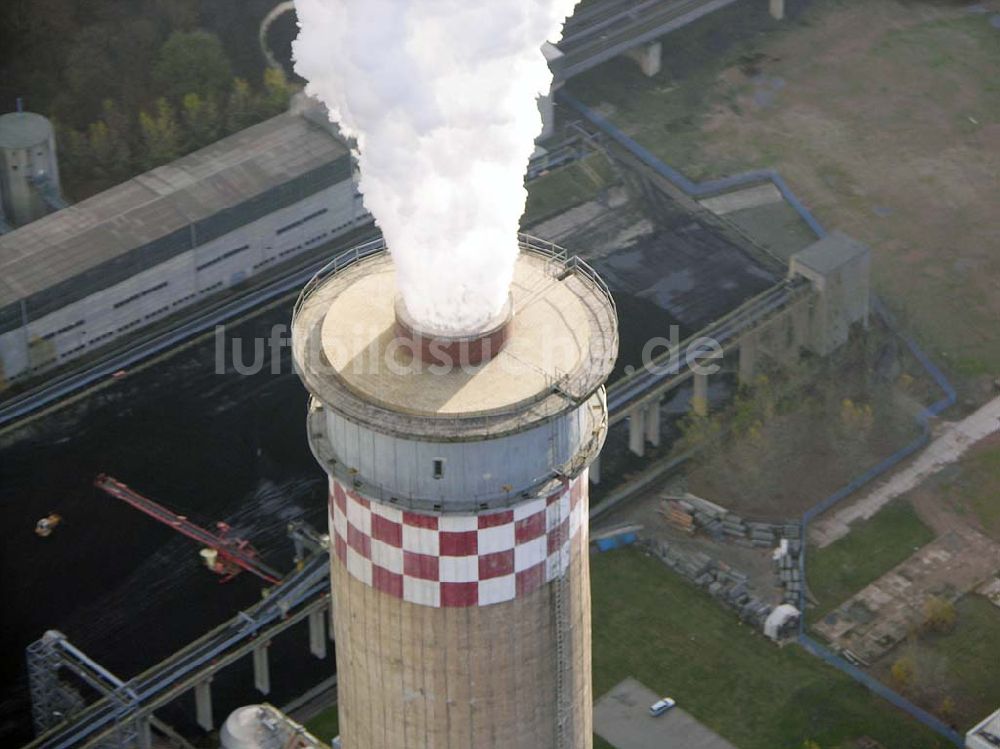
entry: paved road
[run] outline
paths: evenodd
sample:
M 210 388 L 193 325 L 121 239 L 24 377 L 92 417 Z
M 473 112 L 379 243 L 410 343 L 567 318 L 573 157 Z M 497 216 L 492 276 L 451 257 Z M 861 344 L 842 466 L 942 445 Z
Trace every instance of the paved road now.
M 1000 430 L 1000 397 L 996 397 L 963 420 L 945 425 L 938 435 L 909 465 L 895 473 L 869 493 L 848 505 L 813 522 L 810 527 L 810 536 L 820 548 L 824 547 L 849 533 L 851 523 L 869 518 L 893 499 L 913 489 L 928 477 L 957 460 L 978 441 Z
M 660 698 L 636 680 L 629 678 L 620 683 L 596 703 L 594 711 L 595 732 L 618 749 L 737 749 L 732 744 L 702 724 L 680 707 L 676 707 L 656 719 L 648 713 L 648 707 Z

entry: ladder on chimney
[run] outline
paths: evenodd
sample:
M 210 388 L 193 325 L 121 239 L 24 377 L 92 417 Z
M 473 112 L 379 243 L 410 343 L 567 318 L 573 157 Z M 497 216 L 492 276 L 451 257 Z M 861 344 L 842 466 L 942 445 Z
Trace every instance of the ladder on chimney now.
M 567 609 L 569 566 L 569 549 L 566 547 L 567 565 L 563 565 L 564 542 L 569 540 L 569 526 L 567 522 L 564 539 L 561 530 L 557 531 L 560 544 L 557 554 L 557 563 L 556 576 L 552 584 L 554 620 L 556 645 L 555 650 L 556 669 L 555 680 L 556 714 L 556 749 L 571 749 L 570 744 L 571 731 L 569 725 L 571 709 L 571 700 L 569 678 L 570 672 L 569 613 Z M 561 496 L 555 503 L 556 508 L 555 517 L 557 529 L 563 529 L 563 504 Z

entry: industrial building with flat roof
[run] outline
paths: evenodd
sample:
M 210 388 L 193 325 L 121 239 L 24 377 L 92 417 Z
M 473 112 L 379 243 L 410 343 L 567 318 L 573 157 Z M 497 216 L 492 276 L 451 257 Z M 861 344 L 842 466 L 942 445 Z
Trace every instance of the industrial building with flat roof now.
M 355 186 L 350 153 L 321 110 L 309 106 L 296 108 L 0 237 L 0 376 L 8 382 L 51 368 L 262 272 L 269 267 L 370 221 Z

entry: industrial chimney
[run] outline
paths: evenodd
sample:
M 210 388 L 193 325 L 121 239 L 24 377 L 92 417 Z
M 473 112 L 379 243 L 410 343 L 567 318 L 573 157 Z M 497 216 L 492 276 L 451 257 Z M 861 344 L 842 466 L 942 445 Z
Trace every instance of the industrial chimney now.
M 306 287 L 295 309 L 293 332 L 294 361 L 311 396 L 306 425 L 312 451 L 328 475 L 331 566 L 341 739 L 344 749 L 579 749 L 592 747 L 591 629 L 588 552 L 588 466 L 603 444 L 608 420 L 603 383 L 614 365 L 618 344 L 616 311 L 609 291 L 590 266 L 547 243 L 522 236 L 508 304 L 485 328 L 459 335 L 420 328 L 397 297 L 394 265 L 382 242 L 366 245 L 332 263 Z

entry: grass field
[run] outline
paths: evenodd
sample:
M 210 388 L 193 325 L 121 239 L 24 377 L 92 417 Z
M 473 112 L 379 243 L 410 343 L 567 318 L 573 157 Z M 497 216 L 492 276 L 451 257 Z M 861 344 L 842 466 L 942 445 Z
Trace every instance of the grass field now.
M 604 155 L 594 153 L 579 161 L 557 169 L 528 183 L 527 187 L 529 195 L 526 210 L 522 220 L 522 226 L 528 227 L 594 198 L 597 193 L 615 182 L 615 174 Z
M 925 635 L 895 650 L 875 665 L 876 675 L 883 680 L 888 679 L 892 663 L 900 657 L 910 657 L 914 665 L 914 683 L 907 696 L 944 719 L 954 721 L 962 730 L 966 730 L 994 710 L 1000 702 L 1000 675 L 994 666 L 1000 662 L 1000 610 L 981 596 L 969 595 L 957 603 L 957 625 L 952 633 L 944 635 Z M 946 699 L 951 701 L 950 711 L 942 709 Z
M 814 0 L 798 20 L 775 24 L 757 3 L 737 3 L 669 36 L 661 75 L 647 80 L 629 60 L 617 59 L 570 82 L 570 91 L 605 114 L 668 163 L 696 179 L 723 176 L 759 167 L 775 167 L 823 223 L 854 235 L 873 247 L 873 279 L 890 305 L 960 380 L 963 393 L 978 401 L 987 397 L 990 379 L 1000 371 L 1000 298 L 994 281 L 1000 274 L 1000 255 L 990 251 L 1000 224 L 995 208 L 1000 195 L 1000 79 L 995 75 L 998 32 L 988 19 L 1000 10 L 1000 0 L 982 2 L 983 13 L 971 13 L 960 3 Z
M 920 519 L 911 505 L 904 501 L 897 501 L 888 505 L 868 520 L 854 525 L 848 535 L 823 549 L 811 548 L 806 557 L 806 572 L 809 588 L 820 604 L 810 615 L 817 621 L 841 603 L 909 557 L 917 549 L 933 540 L 935 534 Z
M 568 89 L 590 106 L 596 107 L 657 156 L 695 180 L 727 175 L 745 168 L 746 160 L 738 158 L 729 161 L 707 160 L 704 155 L 705 136 L 703 129 L 715 106 L 733 98 L 719 83 L 720 77 L 729 66 L 747 64 L 756 56 L 754 39 L 762 32 L 780 33 L 782 27 L 748 4 L 738 3 L 722 11 L 718 11 L 671 35 L 663 46 L 663 72 L 652 78 L 645 77 L 635 63 L 623 57 L 616 58 L 571 80 Z
M 335 737 L 339 735 L 339 720 L 338 707 L 335 704 L 305 723 L 307 730 L 319 739 L 325 742 L 329 742 Z
M 994 439 L 975 447 L 956 464 L 951 466 L 929 482 L 923 490 L 932 493 L 935 501 L 946 505 L 957 513 L 966 517 L 994 539 L 1000 540 L 1000 440 Z
M 945 741 L 880 700 L 842 674 L 794 646 L 779 649 L 745 626 L 708 596 L 666 571 L 660 563 L 632 549 L 602 554 L 592 560 L 594 636 L 594 696 L 602 695 L 623 679 L 631 675 L 655 691 L 672 694 L 687 711 L 742 749 L 799 749 L 807 739 L 815 741 L 824 749 L 847 749 L 856 738 L 868 735 L 892 749 L 921 749 L 947 746 Z

